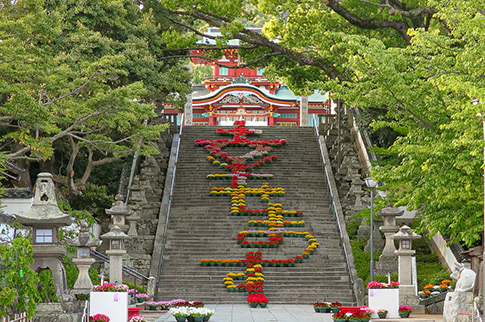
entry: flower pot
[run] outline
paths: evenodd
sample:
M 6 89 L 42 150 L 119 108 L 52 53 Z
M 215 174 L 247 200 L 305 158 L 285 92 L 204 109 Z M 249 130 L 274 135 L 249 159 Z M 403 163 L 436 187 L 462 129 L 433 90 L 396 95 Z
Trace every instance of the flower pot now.
M 204 322 L 205 322 L 209 321 L 210 317 L 211 316 L 205 316 L 203 319 Z
M 331 307 L 330 309 L 332 313 L 336 313 L 340 311 L 340 308 L 336 307 Z
M 262 308 L 266 308 L 267 307 L 267 303 L 259 303 L 259 306 Z
M 320 307 L 320 312 L 323 313 L 327 313 L 331 312 L 331 311 L 330 307 Z
M 258 303 L 249 303 L 249 306 L 253 308 L 256 308 L 258 305 Z
M 404 311 L 406 312 L 399 312 L 399 316 L 402 318 L 408 318 L 410 314 L 410 312 L 408 311 Z
M 188 322 L 195 322 L 194 319 L 195 318 L 191 316 L 187 316 L 187 318 L 186 318 Z
M 186 321 L 186 317 L 184 316 L 175 316 L 176 321 L 178 322 L 182 322 Z
M 201 316 L 196 316 L 198 317 L 193 317 L 193 322 L 201 322 L 203 321 L 203 317 Z
M 137 302 L 140 303 L 142 303 L 146 300 L 143 298 L 137 298 Z
M 379 318 L 386 318 L 387 314 L 388 313 L 378 313 Z

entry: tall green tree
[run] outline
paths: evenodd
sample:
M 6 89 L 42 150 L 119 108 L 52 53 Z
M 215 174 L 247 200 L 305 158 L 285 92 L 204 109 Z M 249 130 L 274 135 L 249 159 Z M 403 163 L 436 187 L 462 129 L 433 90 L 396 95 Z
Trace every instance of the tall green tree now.
M 27 167 L 34 162 L 41 162 L 42 166 L 56 175 L 56 182 L 65 184 L 75 193 L 81 192 L 95 167 L 114 162 L 137 151 L 143 156 L 157 153 L 156 141 L 160 134 L 168 126 L 150 124 L 147 120 L 153 118 L 156 106 L 166 101 L 171 101 L 177 106 L 182 106 L 185 94 L 190 90 L 188 83 L 189 75 L 182 62 L 164 58 L 161 34 L 165 27 L 155 20 L 150 10 L 142 10 L 137 1 L 125 0 L 87 1 L 21 0 L 13 2 L 5 1 L 0 4 L 0 133 L 2 139 L 1 150 L 8 152 L 7 158 Z M 54 150 L 62 154 L 62 162 L 53 163 Z M 31 184 L 28 180 L 22 184 L 26 186 Z
M 223 36 L 215 39 L 219 48 L 227 46 L 227 40 L 235 38 L 243 41 L 240 50 L 247 64 L 266 68 L 264 75 L 282 80 L 298 93 L 303 94 L 319 89 L 330 91 L 337 98 L 343 99 L 350 105 L 365 109 L 372 109 L 377 116 L 371 124 L 375 129 L 389 127 L 402 134 L 389 149 L 380 151 L 392 156 L 393 162 L 374 167 L 373 176 L 386 183 L 385 189 L 389 191 L 389 202 L 420 210 L 422 222 L 421 229 L 449 234 L 452 240 L 472 244 L 481 238 L 483 209 L 482 150 L 481 120 L 476 115 L 484 106 L 469 103 L 474 99 L 485 101 L 484 71 L 485 1 L 447 0 L 392 0 L 380 1 L 358 0 L 331 0 L 321 1 L 299 0 L 251 0 L 249 6 L 246 1 L 194 0 L 161 0 L 161 3 L 148 1 L 147 5 L 160 6 L 156 12 L 175 22 L 174 31 L 166 32 L 165 36 L 173 50 L 195 45 L 187 40 L 203 35 L 203 24 L 219 27 Z M 261 34 L 245 27 L 241 21 L 249 21 L 263 13 L 268 20 Z M 175 32 L 183 26 L 185 33 Z

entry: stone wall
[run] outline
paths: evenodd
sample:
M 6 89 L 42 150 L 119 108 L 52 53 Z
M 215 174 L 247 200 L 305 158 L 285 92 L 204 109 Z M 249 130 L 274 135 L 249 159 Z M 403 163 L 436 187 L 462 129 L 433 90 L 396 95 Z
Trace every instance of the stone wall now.
M 154 241 L 158 222 L 158 218 L 169 160 L 173 129 L 169 129 L 162 133 L 158 145 L 160 154 L 142 159 L 132 183 L 128 206 L 140 218 L 137 222 L 137 231 L 138 235 L 124 241 L 127 254 L 123 256 L 123 264 L 148 277 L 149 272 Z M 96 263 L 98 270 L 108 276 L 109 268 L 109 264 Z M 111 221 L 107 218 L 102 224 L 102 233 L 108 232 Z M 105 254 L 107 243 L 103 243 L 97 250 Z M 124 280 L 134 282 L 125 275 Z M 137 280 L 137 285 L 141 282 Z
M 83 301 L 75 301 L 71 302 L 49 303 L 38 303 L 36 308 L 35 315 L 31 320 L 31 322 L 77 322 L 81 321 L 82 317 L 82 313 L 84 308 L 85 302 Z
M 329 121 L 321 131 L 325 138 L 329 153 L 342 208 L 344 215 L 346 221 L 350 221 L 353 215 L 360 212 L 364 207 L 370 207 L 370 193 L 363 179 L 368 175 L 365 163 L 357 147 L 358 138 L 351 109 L 347 106 L 343 106 L 336 112 L 340 114 Z M 374 243 L 374 251 L 378 252 L 382 250 L 384 246 L 384 241 L 379 230 L 382 221 L 378 218 L 374 223 L 373 237 Z M 358 232 L 359 237 L 367 237 L 370 233 L 370 228 L 364 218 Z M 368 244 L 365 251 L 368 251 L 369 245 Z
M 335 116 L 321 132 L 325 138 L 328 149 L 340 199 L 345 216 L 347 220 L 354 214 L 360 212 L 369 199 L 368 191 L 364 191 L 365 185 L 363 179 L 366 175 L 356 147 L 356 140 L 353 127 L 353 118 L 349 108 L 343 107 L 342 106 L 340 116 Z

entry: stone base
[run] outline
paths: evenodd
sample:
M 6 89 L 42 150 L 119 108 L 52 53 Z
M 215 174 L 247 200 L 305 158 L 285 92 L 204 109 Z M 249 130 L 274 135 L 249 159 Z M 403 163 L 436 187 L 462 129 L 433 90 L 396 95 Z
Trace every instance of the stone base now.
M 81 321 L 85 302 L 83 301 L 74 301 L 72 302 L 48 303 L 38 303 L 36 308 L 35 315 L 31 320 L 31 322 L 77 322 Z
M 446 296 L 447 293 L 439 293 L 441 294 L 424 299 L 420 299 L 420 303 L 426 307 L 426 313 L 429 314 L 443 314 L 443 309 L 444 303 Z
M 468 321 L 468 317 L 470 317 L 473 313 L 473 292 L 447 292 L 443 310 L 443 322 Z
M 399 296 L 399 305 L 407 305 L 413 307 L 413 312 L 415 312 L 414 308 L 419 306 L 420 305 L 420 301 L 419 297 L 415 295 L 415 287 L 412 285 L 400 285 L 399 288 L 400 291 Z M 422 314 L 425 310 L 423 305 Z
M 375 274 L 380 275 L 387 275 L 387 273 L 391 273 L 398 272 L 398 264 L 397 257 L 393 254 L 389 256 L 381 255 L 379 258 L 378 262 L 376 263 Z

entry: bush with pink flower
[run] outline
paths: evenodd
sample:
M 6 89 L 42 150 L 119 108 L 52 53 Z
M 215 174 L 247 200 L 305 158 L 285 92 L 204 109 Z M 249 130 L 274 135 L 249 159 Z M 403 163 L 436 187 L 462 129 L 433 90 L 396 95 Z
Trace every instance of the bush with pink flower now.
M 128 292 L 129 288 L 127 285 L 123 284 L 108 283 L 104 283 L 102 284 L 93 286 L 92 289 L 93 292 Z
M 145 318 L 143 316 L 139 315 L 135 315 L 133 316 L 132 316 L 128 322 L 146 322 Z
M 376 281 L 372 281 L 367 284 L 367 288 L 370 289 L 378 289 L 395 288 L 399 288 L 399 282 L 395 281 L 391 281 L 388 283 L 384 283 Z
M 109 317 L 103 314 L 97 314 L 93 316 L 91 316 L 89 317 L 89 321 L 92 322 L 108 322 L 110 321 Z

